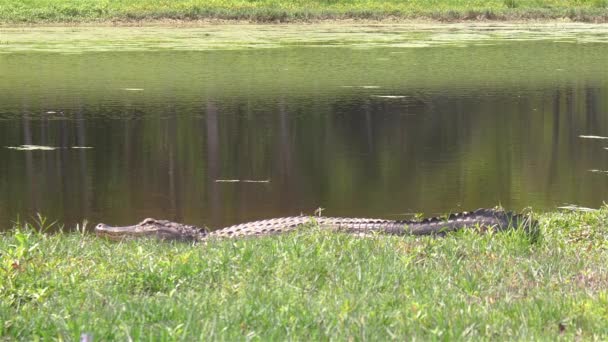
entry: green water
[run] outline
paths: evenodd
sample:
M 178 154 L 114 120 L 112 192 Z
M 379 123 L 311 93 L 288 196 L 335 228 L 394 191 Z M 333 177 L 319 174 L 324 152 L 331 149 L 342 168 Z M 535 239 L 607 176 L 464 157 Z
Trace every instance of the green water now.
M 583 135 L 608 136 L 608 29 L 604 26 L 423 26 L 320 26 L 215 26 L 181 29 L 155 28 L 0 28 L 0 221 L 7 228 L 11 220 L 31 218 L 36 212 L 68 224 L 83 222 L 132 223 L 149 216 L 214 227 L 257 218 L 312 213 L 317 207 L 325 208 L 324 215 L 399 217 L 413 213 L 431 214 L 499 205 L 512 209 L 533 208 L 545 211 L 568 203 L 597 208 L 607 199 L 608 175 L 588 170 L 608 170 L 608 140 L 579 138 Z M 58 147 L 49 151 L 21 151 L 7 148 L 26 144 Z

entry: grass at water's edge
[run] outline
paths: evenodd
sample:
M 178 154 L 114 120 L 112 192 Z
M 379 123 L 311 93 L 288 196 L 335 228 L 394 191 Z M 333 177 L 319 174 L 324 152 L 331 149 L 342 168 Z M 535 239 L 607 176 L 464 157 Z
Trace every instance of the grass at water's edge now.
M 608 336 L 608 228 L 608 207 L 592 213 L 557 212 L 540 214 L 540 239 L 533 241 L 521 231 L 482 235 L 466 230 L 443 238 L 379 236 L 364 238 L 312 229 L 282 236 L 194 245 L 141 240 L 112 243 L 86 233 L 44 234 L 30 228 L 19 227 L 0 235 L 0 336 L 31 341 L 34 337 L 74 340 L 83 332 L 91 333 L 95 340 L 259 339 L 405 339 L 534 339 L 577 338 L 605 340 Z
M 143 21 L 171 19 L 188 21 L 195 20 L 239 20 L 259 22 L 295 22 L 323 20 L 357 19 L 380 20 L 403 20 L 418 19 L 448 21 L 471 20 L 540 20 L 567 19 L 575 21 L 600 22 L 608 22 L 608 0 L 433 0 L 429 1 L 371 0 L 329 1 L 314 0 L 296 1 L 274 0 L 187 0 L 169 1 L 147 0 L 104 1 L 98 0 L 5 0 L 0 7 L 0 23 L 61 23 L 131 21 Z

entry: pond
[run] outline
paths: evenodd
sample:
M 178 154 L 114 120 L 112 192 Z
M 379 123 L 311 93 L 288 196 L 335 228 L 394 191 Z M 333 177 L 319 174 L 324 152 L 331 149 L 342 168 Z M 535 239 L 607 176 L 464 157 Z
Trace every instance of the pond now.
M 149 216 L 214 227 L 254 219 L 311 213 L 322 207 L 324 215 L 400 218 L 417 213 L 434 214 L 501 205 L 509 209 L 550 210 L 569 203 L 592 208 L 604 204 L 608 188 L 608 154 L 608 110 L 608 26 L 571 24 L 555 25 L 349 25 L 327 24 L 319 25 L 238 25 L 171 28 L 145 27 L 0 28 L 0 228 L 10 228 L 12 221 L 32 221 L 37 212 L 68 227 L 84 221 L 127 225 Z M 46 149 L 18 149 L 24 145 L 51 147 Z

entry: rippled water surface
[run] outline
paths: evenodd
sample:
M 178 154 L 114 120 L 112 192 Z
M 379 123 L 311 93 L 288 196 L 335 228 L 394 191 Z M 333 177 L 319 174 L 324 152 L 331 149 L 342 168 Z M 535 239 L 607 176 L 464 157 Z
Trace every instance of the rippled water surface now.
M 128 224 L 150 216 L 215 227 L 246 220 L 311 212 L 322 206 L 324 215 L 371 216 L 398 218 L 417 212 L 432 214 L 499 205 L 515 210 L 530 206 L 541 211 L 568 204 L 597 208 L 607 199 L 608 171 L 608 140 L 580 136 L 608 137 L 608 27 L 599 25 L 473 26 L 376 25 L 256 26 L 239 25 L 178 28 L 0 28 L 0 227 L 10 227 L 11 220 L 30 220 L 36 212 L 71 226 L 81 221 Z M 46 146 L 45 150 L 16 149 L 23 145 Z

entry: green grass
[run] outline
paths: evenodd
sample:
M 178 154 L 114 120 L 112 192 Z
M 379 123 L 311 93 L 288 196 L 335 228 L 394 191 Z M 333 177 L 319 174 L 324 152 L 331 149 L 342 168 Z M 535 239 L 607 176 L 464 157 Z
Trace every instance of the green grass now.
M 442 20 L 500 19 L 504 20 L 568 18 L 579 21 L 598 21 L 605 22 L 608 18 L 608 0 L 412 0 L 408 1 L 400 0 L 303 0 L 297 1 L 271 0 L 122 0 L 4 0 L 0 5 L 0 22 L 10 23 L 21 22 L 63 22 L 118 21 L 173 19 L 186 20 L 209 19 L 248 20 L 261 22 L 276 21 L 304 21 L 324 19 L 342 19 L 346 18 L 377 19 L 395 18 L 400 19 L 420 18 Z
M 133 340 L 270 339 L 417 339 L 544 339 L 606 339 L 608 335 L 608 242 L 608 208 L 592 213 L 549 213 L 540 215 L 541 238 L 534 242 L 520 231 L 481 236 L 467 230 L 444 238 L 382 237 L 363 238 L 314 230 L 282 236 L 211 243 L 207 245 L 176 244 L 145 240 L 112 243 L 84 233 L 44 234 L 27 227 L 19 227 L 0 236 L 0 336 L 21 340 L 44 339 L 74 340 L 83 332 L 91 333 L 96 340 Z

